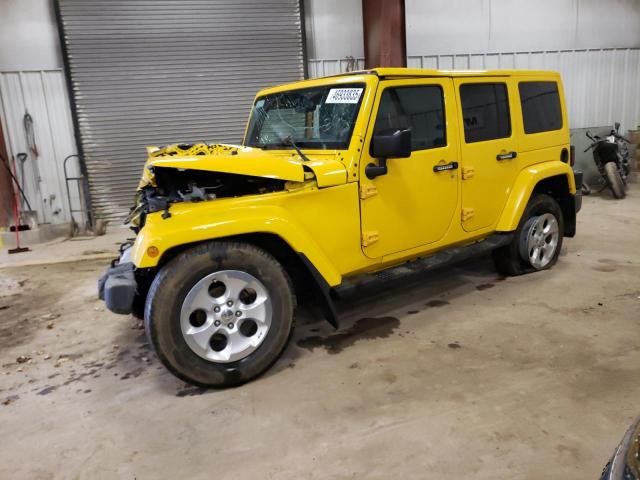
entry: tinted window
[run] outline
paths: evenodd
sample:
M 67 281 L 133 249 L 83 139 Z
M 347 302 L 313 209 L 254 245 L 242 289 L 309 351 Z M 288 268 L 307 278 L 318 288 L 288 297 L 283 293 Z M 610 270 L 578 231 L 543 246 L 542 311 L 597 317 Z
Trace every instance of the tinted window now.
M 419 87 L 401 87 L 385 89 L 382 95 L 374 129 L 374 133 L 392 129 L 401 129 L 410 128 L 412 135 L 412 151 L 445 146 L 446 142 L 443 96 L 442 89 L 438 86 L 421 86 Z
M 506 84 L 463 84 L 460 88 L 460 92 L 464 123 L 465 137 L 466 143 L 470 143 L 508 137 L 511 135 L 511 130 L 507 89 Z
M 555 130 L 562 128 L 562 116 L 561 107 L 558 89 L 556 82 L 523 82 L 519 84 L 519 90 L 522 109 L 525 133 L 529 134 Z

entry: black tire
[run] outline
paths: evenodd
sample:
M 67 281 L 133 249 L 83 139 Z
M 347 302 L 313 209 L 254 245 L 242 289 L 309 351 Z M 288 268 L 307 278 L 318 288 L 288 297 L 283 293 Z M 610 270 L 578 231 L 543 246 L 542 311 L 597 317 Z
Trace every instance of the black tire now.
M 612 161 L 605 164 L 604 169 L 609 185 L 614 197 L 617 199 L 623 199 L 626 195 L 624 183 L 621 177 L 616 163 Z
M 146 300 L 153 278 L 146 275 L 136 275 L 137 291 L 133 301 L 131 314 L 135 319 L 144 320 L 144 316 Z
M 136 295 L 132 305 L 131 314 L 135 319 L 140 320 L 144 320 L 145 298 L 138 295 Z
M 493 251 L 493 259 L 497 270 L 501 275 L 510 276 L 515 276 L 527 273 L 551 268 L 556 262 L 562 247 L 564 228 L 564 222 L 561 208 L 556 200 L 552 197 L 546 194 L 537 194 L 531 198 L 524 212 L 517 229 L 515 230 L 512 241 L 508 244 Z M 557 245 L 553 256 L 548 264 L 542 268 L 537 268 L 532 265 L 530 261 L 524 259 L 521 253 L 521 243 L 528 233 L 528 223 L 530 219 L 548 213 L 552 214 L 556 219 L 559 229 L 559 236 Z
M 284 350 L 293 331 L 296 302 L 290 279 L 283 267 L 268 253 L 250 244 L 235 242 L 210 242 L 190 249 L 176 256 L 161 269 L 153 281 L 147 299 L 145 310 L 145 330 L 149 340 L 160 360 L 172 373 L 182 380 L 201 387 L 223 388 L 240 385 L 259 376 L 277 360 Z M 244 358 L 228 363 L 220 363 L 208 360 L 198 355 L 187 345 L 180 326 L 180 312 L 186 295 L 197 282 L 209 274 L 222 270 L 236 270 L 248 273 L 258 279 L 266 288 L 270 297 L 272 308 L 271 326 L 259 347 Z

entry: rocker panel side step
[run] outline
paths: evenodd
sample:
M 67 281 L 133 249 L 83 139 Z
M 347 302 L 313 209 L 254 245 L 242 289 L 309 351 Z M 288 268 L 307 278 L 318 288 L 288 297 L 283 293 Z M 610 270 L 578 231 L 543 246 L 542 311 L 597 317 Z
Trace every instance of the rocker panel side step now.
M 362 290 L 400 279 L 417 275 L 436 268 L 466 260 L 480 254 L 508 244 L 514 238 L 512 233 L 495 234 L 483 240 L 464 246 L 450 248 L 436 253 L 430 256 L 421 258 L 371 274 L 363 274 L 344 279 L 340 285 L 333 288 L 333 295 L 339 298 L 350 296 Z

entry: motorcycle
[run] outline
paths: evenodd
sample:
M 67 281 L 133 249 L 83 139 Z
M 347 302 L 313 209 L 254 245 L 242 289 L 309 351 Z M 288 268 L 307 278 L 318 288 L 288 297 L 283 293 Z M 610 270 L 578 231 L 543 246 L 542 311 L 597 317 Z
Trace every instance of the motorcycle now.
M 619 134 L 620 123 L 616 122 L 614 126 L 615 128 L 615 134 L 613 129 L 610 135 L 611 138 L 611 135 L 618 145 L 619 149 L 619 154 L 621 162 L 622 173 L 622 177 L 626 187 L 627 179 L 630 175 L 631 169 L 631 153 L 628 146 L 631 144 L 631 141 L 624 137 Z
M 603 138 L 596 135 L 592 135 L 587 130 L 586 135 L 592 142 L 591 144 L 585 151 L 593 150 L 593 155 L 594 161 L 605 184 L 600 191 L 608 187 L 610 188 L 615 198 L 620 199 L 626 197 L 626 180 L 630 172 L 630 167 L 629 152 L 627 146 L 630 142 L 629 140 L 619 134 L 620 123 L 616 122 L 609 135 Z M 583 193 L 590 193 L 589 187 L 584 187 L 589 190 Z

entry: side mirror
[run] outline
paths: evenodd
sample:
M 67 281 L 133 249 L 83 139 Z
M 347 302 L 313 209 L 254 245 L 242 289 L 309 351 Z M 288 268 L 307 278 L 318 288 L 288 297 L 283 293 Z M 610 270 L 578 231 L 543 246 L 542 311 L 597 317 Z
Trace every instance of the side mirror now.
M 618 132 L 620 127 L 620 122 L 615 122 L 614 127 L 616 132 Z
M 378 159 L 378 166 L 370 162 L 365 169 L 365 173 L 370 180 L 376 177 L 387 173 L 387 168 L 386 161 L 390 158 L 406 158 L 411 156 L 411 129 L 393 129 L 379 132 L 373 136 L 371 144 L 371 156 Z
M 411 156 L 411 133 L 410 129 L 392 129 L 379 132 L 373 136 L 371 147 L 371 155 L 375 158 L 405 158 Z

